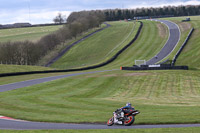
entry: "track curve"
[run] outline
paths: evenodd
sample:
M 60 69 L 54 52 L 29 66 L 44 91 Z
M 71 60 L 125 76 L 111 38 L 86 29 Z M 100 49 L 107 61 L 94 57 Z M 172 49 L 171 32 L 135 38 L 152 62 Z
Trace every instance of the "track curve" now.
M 168 40 L 164 46 L 158 54 L 154 57 L 146 62 L 147 65 L 152 65 L 160 61 L 166 57 L 174 50 L 180 39 L 180 37 L 181 33 L 179 28 L 178 25 L 170 21 L 164 20 L 156 20 L 158 19 L 152 21 L 157 21 L 162 23 L 166 25 L 168 27 L 169 31 L 169 36 Z

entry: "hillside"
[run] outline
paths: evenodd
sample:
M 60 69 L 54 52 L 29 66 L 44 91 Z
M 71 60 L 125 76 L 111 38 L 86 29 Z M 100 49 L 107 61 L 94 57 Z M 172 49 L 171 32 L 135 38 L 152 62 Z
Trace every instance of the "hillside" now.
M 133 22 L 109 22 L 112 26 L 84 41 L 74 47 L 59 60 L 50 67 L 62 69 L 75 68 L 92 65 L 97 64 L 106 60 L 110 58 L 118 51 L 134 38 L 135 35 L 139 26 L 137 22 L 135 27 Z M 144 25 L 141 34 L 136 42 L 123 53 L 119 58 L 106 68 L 118 68 L 123 65 L 129 65 L 127 66 L 133 65 L 135 59 L 144 59 L 148 60 L 149 59 L 159 52 L 165 43 L 168 37 L 167 28 L 163 25 L 161 23 L 143 20 L 145 21 L 142 21 Z
M 63 26 L 61 25 L 58 25 L 54 26 L 46 26 L 34 27 L 20 28 L 4 29 L 0 29 L 0 42 L 13 41 L 23 41 L 27 40 L 32 41 L 36 41 L 40 39 L 41 37 L 51 33 L 57 30 Z

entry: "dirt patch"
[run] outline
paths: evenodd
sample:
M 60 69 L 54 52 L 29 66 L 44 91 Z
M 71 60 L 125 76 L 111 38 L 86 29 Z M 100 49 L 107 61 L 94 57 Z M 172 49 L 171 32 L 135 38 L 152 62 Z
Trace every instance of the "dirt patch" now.
M 152 75 L 149 73 L 126 73 L 128 74 L 124 74 L 122 75 L 126 77 L 129 76 L 141 76 Z
M 163 38 L 166 36 L 166 32 L 167 33 L 165 28 L 162 24 L 158 23 L 157 22 L 157 27 L 159 30 L 159 36 Z
M 116 74 L 112 74 L 108 75 L 103 75 L 103 77 L 115 77 L 119 75 Z
M 181 31 L 185 31 L 191 29 L 191 24 L 186 22 L 183 22 L 179 24 Z
M 120 75 L 114 74 L 110 74 L 108 75 L 98 75 L 92 76 L 94 75 L 89 76 L 85 76 L 88 78 L 93 77 L 116 77 Z
M 124 76 L 122 77 L 136 76 L 140 76 L 153 75 L 150 73 L 128 73 L 124 74 L 115 74 L 101 75 L 94 75 L 86 76 L 86 78 L 97 77 L 117 77 Z

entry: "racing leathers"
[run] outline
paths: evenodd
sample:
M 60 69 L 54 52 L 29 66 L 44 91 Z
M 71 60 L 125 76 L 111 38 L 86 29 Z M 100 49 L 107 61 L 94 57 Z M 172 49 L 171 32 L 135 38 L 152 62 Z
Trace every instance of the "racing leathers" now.
M 130 106 L 126 106 L 124 107 L 123 107 L 119 109 L 118 109 L 115 111 L 118 115 L 118 117 L 124 117 L 124 114 L 126 114 L 130 112 L 130 110 L 135 110 L 134 107 Z

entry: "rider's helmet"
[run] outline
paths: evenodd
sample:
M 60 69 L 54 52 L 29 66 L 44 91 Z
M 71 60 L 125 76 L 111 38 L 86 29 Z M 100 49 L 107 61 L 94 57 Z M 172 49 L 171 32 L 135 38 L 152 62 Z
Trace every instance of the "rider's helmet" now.
M 127 102 L 129 103 L 126 103 L 126 106 L 131 106 L 131 103 Z

